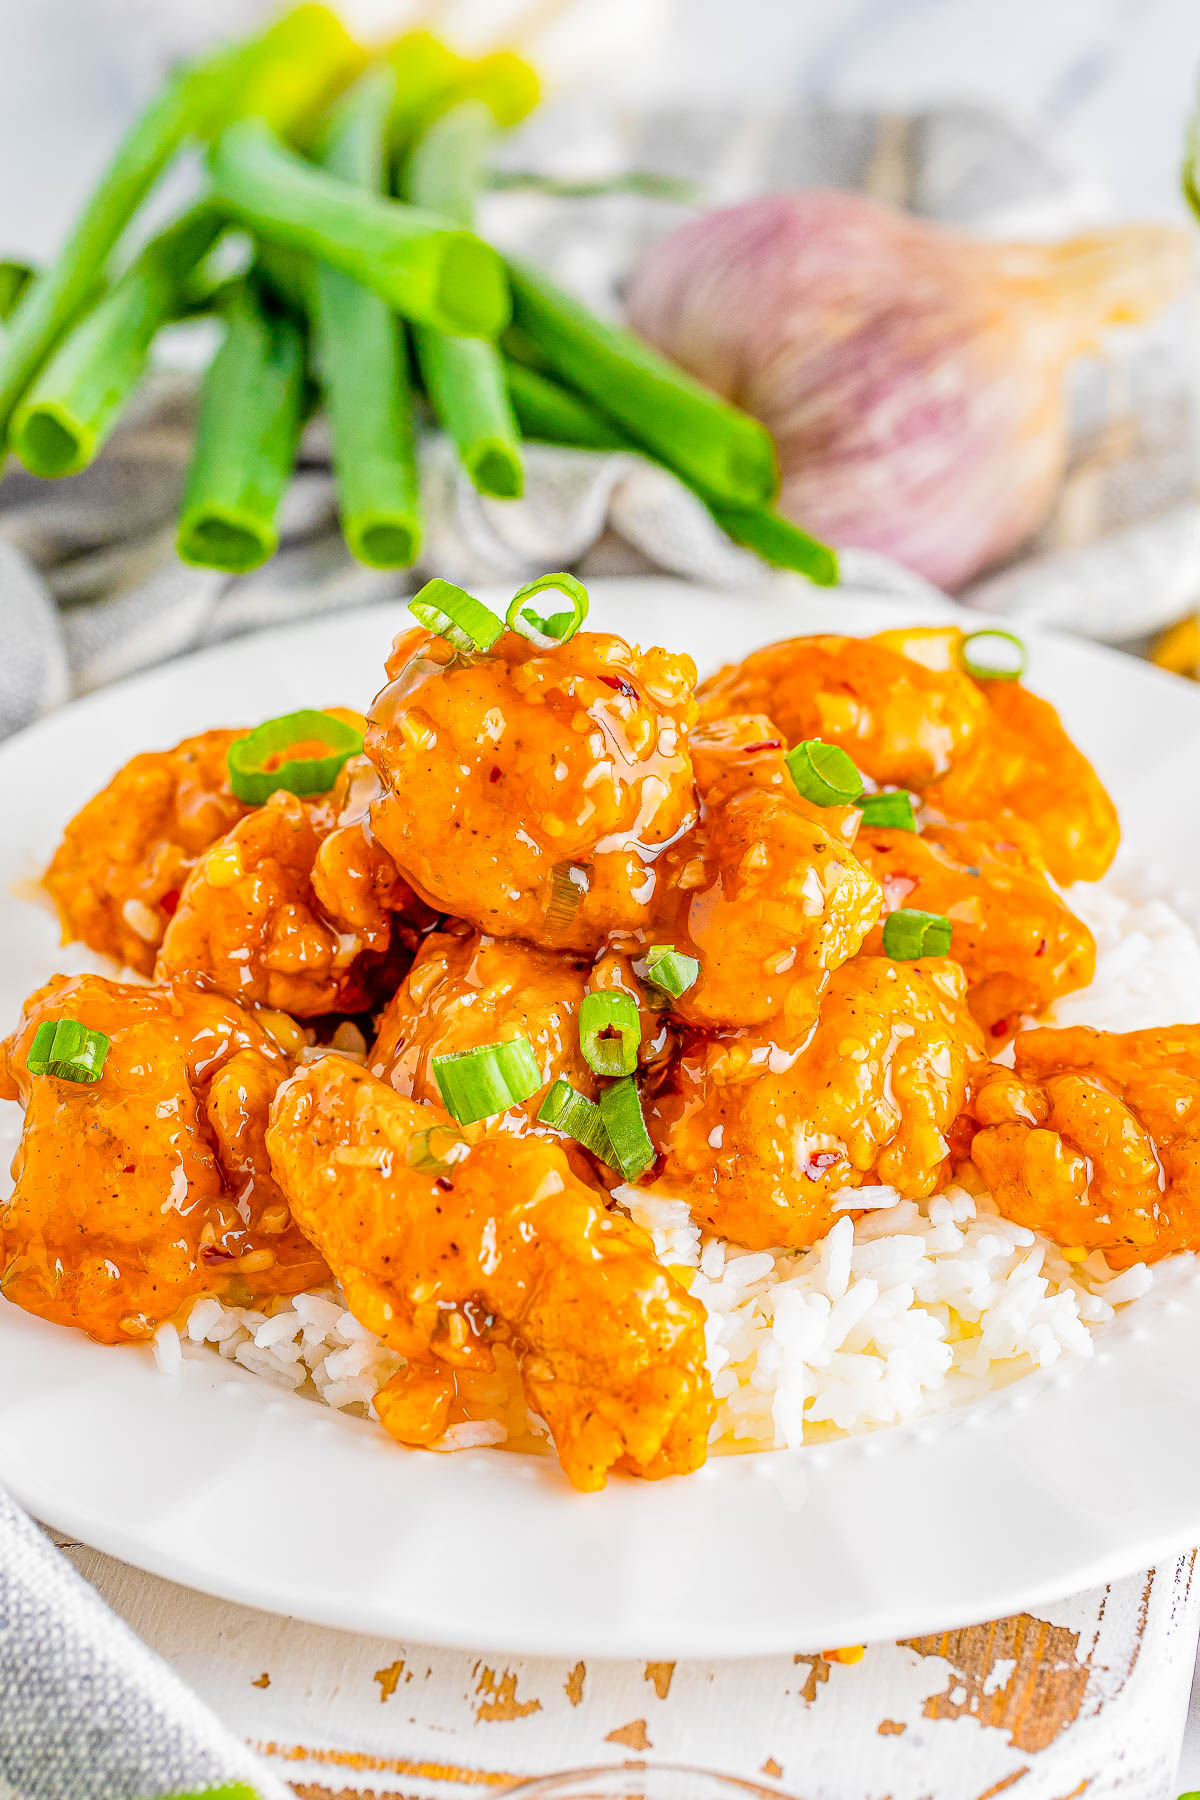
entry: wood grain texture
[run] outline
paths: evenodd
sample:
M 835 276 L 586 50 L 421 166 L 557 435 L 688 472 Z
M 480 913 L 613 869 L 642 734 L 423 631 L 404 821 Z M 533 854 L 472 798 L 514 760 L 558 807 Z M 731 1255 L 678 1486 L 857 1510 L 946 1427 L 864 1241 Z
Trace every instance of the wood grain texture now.
M 710 1766 L 806 1800 L 983 1800 L 1010 1794 L 1017 1800 L 1154 1800 L 1171 1793 L 1200 1623 L 1200 1593 L 1190 1554 L 1152 1572 L 1029 1613 L 962 1630 L 869 1647 L 857 1663 L 845 1649 L 735 1662 L 605 1663 L 575 1658 L 514 1658 L 447 1651 L 311 1627 L 192 1594 L 74 1545 L 67 1554 L 123 1616 L 308 1800 L 463 1800 L 551 1770 L 644 1758 Z

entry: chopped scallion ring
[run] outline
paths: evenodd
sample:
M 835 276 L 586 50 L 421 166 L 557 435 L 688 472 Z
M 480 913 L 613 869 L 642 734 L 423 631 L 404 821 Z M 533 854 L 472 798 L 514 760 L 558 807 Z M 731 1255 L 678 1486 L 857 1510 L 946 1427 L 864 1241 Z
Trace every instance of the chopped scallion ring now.
M 945 916 L 913 909 L 899 909 L 887 914 L 883 929 L 883 947 L 885 954 L 896 960 L 911 960 L 926 956 L 944 956 L 949 952 L 953 929 L 951 921 Z
M 537 1114 L 538 1121 L 577 1141 L 611 1167 L 618 1167 L 615 1151 L 609 1138 L 599 1107 L 560 1077 L 550 1088 Z
M 802 741 L 787 753 L 786 762 L 797 790 L 803 797 L 820 806 L 844 805 L 854 802 L 863 791 L 863 779 L 850 756 L 840 747 L 816 739 Z
M 516 1037 L 468 1051 L 444 1054 L 433 1059 L 433 1070 L 444 1105 L 459 1124 L 467 1124 L 499 1114 L 527 1100 L 542 1087 L 544 1079 L 531 1046 L 525 1037 Z
M 69 1018 L 41 1024 L 35 1033 L 26 1060 L 27 1071 L 33 1075 L 46 1075 L 74 1083 L 91 1084 L 99 1081 L 110 1046 L 110 1040 L 106 1035 Z
M 626 1181 L 635 1181 L 655 1162 L 656 1154 L 645 1125 L 639 1091 L 633 1077 L 627 1076 L 611 1084 L 600 1093 L 599 1107 L 602 1119 L 612 1145 L 616 1163 Z
M 551 648 L 568 640 L 580 628 L 588 612 L 588 596 L 586 588 L 572 575 L 565 573 L 550 573 L 542 576 L 520 588 L 514 596 L 506 616 L 507 628 L 518 632 L 540 648 Z M 558 612 L 545 617 L 525 604 L 536 595 L 546 591 L 561 593 L 571 604 L 569 611 Z
M 645 960 L 645 979 L 675 999 L 679 998 L 695 984 L 701 972 L 701 965 L 698 959 L 686 955 L 665 944 L 649 946 Z
M 615 1077 L 632 1074 L 636 1067 L 641 1038 L 640 1014 L 636 1000 L 626 992 L 615 990 L 587 993 L 581 1002 L 579 1014 L 579 1034 L 581 1050 L 587 1064 L 597 1075 Z
M 963 637 L 960 647 L 960 659 L 966 672 L 977 680 L 1019 680 L 1028 665 L 1028 651 L 1022 639 L 1012 632 L 996 628 L 980 629 Z
M 450 1126 L 437 1125 L 428 1129 L 416 1132 L 409 1139 L 406 1155 L 409 1166 L 421 1172 L 440 1172 L 461 1159 L 468 1149 L 466 1140 Z
M 476 653 L 489 651 L 505 629 L 504 623 L 488 607 L 461 588 L 438 577 L 425 584 L 408 603 L 409 610 L 427 629 L 441 636 L 463 653 Z
M 861 811 L 864 826 L 883 827 L 915 832 L 916 824 L 910 796 L 906 790 L 891 790 L 862 797 L 855 803 Z
M 363 750 L 363 734 L 343 721 L 318 710 L 306 709 L 266 721 L 248 735 L 235 741 L 228 750 L 227 763 L 231 786 L 236 797 L 245 804 L 263 805 L 279 788 L 300 796 L 329 791 L 346 761 Z

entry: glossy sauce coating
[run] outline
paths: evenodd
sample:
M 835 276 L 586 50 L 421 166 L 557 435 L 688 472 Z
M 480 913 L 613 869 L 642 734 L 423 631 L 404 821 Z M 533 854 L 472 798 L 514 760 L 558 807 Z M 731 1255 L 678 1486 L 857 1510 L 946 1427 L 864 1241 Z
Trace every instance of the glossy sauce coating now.
M 956 963 L 935 959 L 899 963 L 861 954 L 834 971 L 824 995 L 815 1032 L 802 1051 L 788 1053 L 760 1034 L 743 1033 L 689 1040 L 677 1065 L 646 1109 L 651 1136 L 665 1159 L 655 1172 L 663 1193 L 686 1199 L 706 1227 L 752 1249 L 811 1244 L 833 1223 L 832 1203 L 842 1190 L 868 1182 L 890 1184 L 904 1197 L 921 1198 L 933 1193 L 948 1171 L 948 1134 L 965 1103 L 972 1075 L 984 1061 L 982 1037 L 965 1003 L 965 978 Z
M 953 927 L 950 955 L 962 965 L 968 981 L 970 1006 L 994 1052 L 1020 1028 L 1022 1015 L 1038 1013 L 1055 999 L 1090 982 L 1095 968 L 1095 942 L 1089 929 L 1071 911 L 1046 876 L 1027 826 L 1012 818 L 958 825 L 921 813 L 919 833 L 865 825 L 856 842 L 856 853 L 882 887 L 886 913 L 904 907 L 948 916 Z M 882 952 L 882 922 L 870 934 L 865 947 L 874 954 Z
M 1100 1250 L 1115 1268 L 1200 1246 L 1200 1026 L 1183 1025 L 1116 1034 L 1081 1027 L 1031 1030 L 1015 1039 L 1015 1070 L 992 1066 L 970 1107 L 979 1129 L 971 1143 L 971 1157 L 1004 1215 L 1047 1235 L 1066 1248 Z
M 771 1024 L 774 1040 L 787 1046 L 802 1042 L 816 1021 L 818 1001 L 831 972 L 857 951 L 882 909 L 882 893 L 849 847 L 859 822 L 856 809 L 822 808 L 800 798 L 786 766 L 781 742 L 764 718 L 729 718 L 695 734 L 692 745 L 702 810 L 699 826 L 666 854 L 654 917 L 641 942 L 665 942 L 700 961 L 700 978 L 671 1007 L 677 1019 L 708 1029 Z
M 654 863 L 664 847 L 694 823 L 695 805 L 687 737 L 693 719 L 695 670 L 690 658 L 655 649 L 642 652 L 607 634 L 580 632 L 554 651 L 540 651 L 518 634 L 506 633 L 488 655 L 461 657 L 444 640 L 419 631 L 399 638 L 388 666 L 391 683 L 373 704 L 366 745 L 385 789 L 370 813 L 374 831 L 401 871 L 428 903 L 495 935 L 515 936 L 556 949 L 597 949 L 611 930 L 635 927 L 646 918 L 655 887 Z
M 75 939 L 143 975 L 150 976 L 158 947 L 185 883 L 198 858 L 247 812 L 230 789 L 226 758 L 230 744 L 245 733 L 235 730 L 213 730 L 182 741 L 171 749 L 135 755 L 71 821 L 43 879 L 59 910 L 65 940 Z
M 306 803 L 281 789 L 208 850 L 188 879 L 159 953 L 155 978 L 205 986 L 247 1003 L 261 1004 L 300 1017 L 361 1010 L 400 973 L 391 954 L 404 948 L 393 928 L 394 911 L 415 902 L 411 891 L 360 826 L 322 832 L 322 803 Z
M 687 1472 L 703 1463 L 713 1408 L 705 1361 L 703 1310 L 654 1258 L 648 1236 L 576 1180 L 558 1147 L 534 1136 L 485 1138 L 439 1172 L 413 1167 L 409 1145 L 446 1116 L 410 1100 L 344 1059 L 330 1054 L 307 1066 L 279 1091 L 267 1140 L 275 1173 L 303 1224 L 323 1248 L 357 1317 L 413 1362 L 376 1400 L 382 1422 L 405 1442 L 430 1442 L 444 1429 L 453 1392 L 453 1371 L 489 1366 L 493 1340 L 515 1349 L 529 1405 L 549 1424 L 564 1472 L 580 1490 L 598 1489 L 614 1466 L 646 1477 Z
M 932 669 L 877 638 L 857 638 L 828 635 L 786 639 L 754 652 L 705 681 L 699 691 L 702 722 L 746 712 L 768 715 L 790 744 L 815 737 L 844 748 L 864 774 L 880 784 L 922 787 L 946 772 L 986 722 L 986 707 L 974 683 L 958 669 Z
M 25 1106 L 24 1134 L 14 1162 L 15 1191 L 0 1207 L 0 1284 L 6 1297 L 31 1312 L 112 1343 L 148 1337 L 187 1300 L 212 1291 L 234 1304 L 249 1304 L 253 1297 L 301 1291 L 328 1278 L 322 1259 L 297 1229 L 270 1172 L 263 1143 L 270 1101 L 291 1067 L 280 1048 L 252 1016 L 227 999 L 168 987 L 142 988 L 87 975 L 55 978 L 27 1002 L 21 1024 L 3 1047 L 0 1094 Z M 85 1085 L 27 1072 L 26 1057 L 40 1023 L 70 1017 L 109 1036 L 111 1044 L 100 1081 Z

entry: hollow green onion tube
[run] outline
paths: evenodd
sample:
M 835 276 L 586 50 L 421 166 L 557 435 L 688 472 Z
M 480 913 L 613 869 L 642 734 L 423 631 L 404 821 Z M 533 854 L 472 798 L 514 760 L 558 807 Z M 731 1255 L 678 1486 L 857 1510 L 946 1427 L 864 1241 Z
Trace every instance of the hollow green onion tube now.
M 407 567 L 416 559 L 421 539 L 420 503 L 407 350 L 402 327 L 385 300 L 339 268 L 321 261 L 312 266 L 311 295 L 317 371 L 329 418 L 343 534 L 353 555 L 374 567 Z M 387 177 L 389 123 L 396 76 L 386 65 L 365 75 L 335 110 L 324 144 L 322 161 L 333 175 L 367 189 L 381 190 Z
M 527 263 L 509 259 L 514 321 L 550 369 L 585 396 L 663 463 L 712 498 L 728 505 L 753 506 L 770 502 L 779 482 L 774 443 L 764 427 L 694 381 L 628 332 L 598 318 Z
M 767 507 L 733 507 L 709 501 L 709 509 L 717 523 L 735 542 L 755 551 L 762 559 L 775 566 L 801 572 L 817 585 L 834 586 L 839 582 L 839 567 L 836 551 Z
M 9 441 L 30 472 L 45 477 L 64 477 L 90 464 L 143 376 L 154 335 L 182 307 L 188 278 L 222 229 L 221 217 L 202 203 L 150 241 L 113 287 L 63 339 L 13 416 Z
M 93 296 L 119 238 L 160 175 L 189 137 L 209 135 L 236 109 L 250 104 L 287 124 L 306 95 L 312 98 L 314 77 L 327 85 L 329 34 L 336 21 L 324 7 L 304 5 L 283 18 L 259 37 L 180 71 L 162 87 L 123 138 L 52 262 L 30 283 L 13 314 L 0 346 L 0 449 L 6 442 L 13 412 L 59 338 Z M 279 85 L 280 63 L 303 77 Z
M 628 436 L 578 396 L 549 377 L 518 362 L 508 360 L 505 371 L 509 396 L 519 427 L 526 438 L 571 447 L 601 450 L 618 450 L 631 448 Z
M 228 333 L 205 378 L 194 449 L 180 519 L 177 548 L 183 561 L 242 574 L 267 560 L 277 548 L 276 515 L 291 471 L 302 421 L 305 389 L 305 350 L 302 329 L 290 315 L 268 306 L 253 281 L 245 282 L 227 305 Z
M 399 313 L 441 329 L 470 336 L 494 336 L 505 326 L 509 313 L 509 298 L 502 261 L 487 244 L 441 218 L 366 191 L 304 161 L 288 149 L 262 120 L 241 119 L 219 136 L 210 159 L 216 197 L 231 214 L 264 236 L 327 261 L 372 289 Z
M 484 340 L 448 335 L 417 324 L 414 333 L 418 362 L 430 402 L 477 491 L 496 498 L 516 498 L 523 492 L 524 476 L 517 423 L 508 392 L 503 359 L 494 345 Z M 465 229 L 472 229 L 481 171 L 495 130 L 495 118 L 483 101 L 469 100 L 453 107 L 436 119 L 419 138 L 409 160 L 405 182 L 407 197 L 417 206 L 448 218 Z

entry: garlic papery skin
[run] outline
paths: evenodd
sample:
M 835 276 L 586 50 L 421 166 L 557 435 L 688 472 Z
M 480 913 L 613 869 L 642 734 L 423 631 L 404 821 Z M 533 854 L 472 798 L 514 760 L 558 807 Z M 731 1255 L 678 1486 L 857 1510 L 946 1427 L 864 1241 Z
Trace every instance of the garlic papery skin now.
M 782 471 L 780 511 L 827 542 L 885 553 L 951 592 L 1013 553 L 1043 522 L 1061 479 L 1068 445 L 1064 379 L 1071 358 L 1096 346 L 1106 326 L 1149 318 L 1183 290 L 1193 261 L 1188 233 L 1163 226 L 1134 226 L 1094 232 L 1056 244 L 997 244 L 970 240 L 851 193 L 806 190 L 762 196 L 686 223 L 656 246 L 634 276 L 627 305 L 632 328 L 691 373 L 763 421 L 776 438 Z

